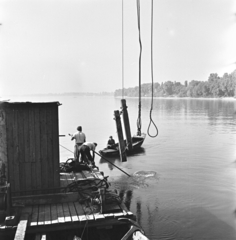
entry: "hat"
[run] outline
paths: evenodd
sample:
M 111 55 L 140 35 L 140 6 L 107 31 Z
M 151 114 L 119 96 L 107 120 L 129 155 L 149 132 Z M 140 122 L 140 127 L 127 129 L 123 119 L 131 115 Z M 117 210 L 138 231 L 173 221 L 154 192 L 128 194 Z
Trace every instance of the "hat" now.
M 112 136 L 108 137 L 111 138 L 112 138 Z

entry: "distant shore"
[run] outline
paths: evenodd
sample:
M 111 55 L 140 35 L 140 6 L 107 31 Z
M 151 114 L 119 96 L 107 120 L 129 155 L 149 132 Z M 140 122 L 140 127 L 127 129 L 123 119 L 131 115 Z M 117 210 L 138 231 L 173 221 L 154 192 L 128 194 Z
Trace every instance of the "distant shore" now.
M 169 96 L 167 97 L 153 97 L 155 99 L 186 99 L 188 100 L 192 99 L 207 100 L 222 100 L 235 101 L 236 99 L 235 97 L 223 97 L 219 98 L 207 97 L 200 97 L 196 98 L 192 97 L 181 97 L 173 96 Z M 137 97 L 133 97 L 123 96 L 125 97 L 119 96 L 115 96 L 115 98 L 139 98 Z M 148 99 L 152 98 L 151 97 L 143 96 L 141 98 Z

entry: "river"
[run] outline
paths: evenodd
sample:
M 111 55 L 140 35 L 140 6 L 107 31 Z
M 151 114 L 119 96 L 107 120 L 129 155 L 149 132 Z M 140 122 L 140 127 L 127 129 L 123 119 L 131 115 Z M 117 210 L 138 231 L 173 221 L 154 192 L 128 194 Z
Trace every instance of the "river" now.
M 110 164 L 96 156 L 95 160 L 96 164 L 105 174 L 114 187 L 117 188 L 127 207 L 137 216 L 137 220 L 141 225 L 150 239 L 167 240 L 236 240 L 236 129 L 236 101 L 232 100 L 210 99 L 154 99 L 152 117 L 159 130 L 158 136 L 154 138 L 147 136 L 143 145 L 143 150 L 134 156 L 129 156 L 127 162 L 122 162 L 118 159 L 112 159 L 113 163 L 132 175 L 130 178 Z M 116 127 L 113 114 L 115 110 L 120 110 L 120 99 L 112 97 L 44 97 L 43 101 L 58 101 L 62 104 L 59 108 L 59 131 L 67 137 L 60 137 L 60 160 L 64 161 L 73 156 L 73 145 L 68 134 L 76 131 L 76 127 L 81 125 L 88 141 L 98 142 L 97 150 L 102 150 L 111 134 L 117 141 Z M 132 135 L 136 133 L 136 122 L 138 114 L 138 99 L 132 98 L 126 98 Z M 151 103 L 151 99 L 142 99 L 142 132 L 147 132 Z M 147 172 L 151 171 L 156 175 L 148 176 L 133 176 L 139 171 Z M 152 124 L 150 130 L 151 135 L 155 135 L 155 129 Z M 31 100 L 42 101 L 41 98 Z

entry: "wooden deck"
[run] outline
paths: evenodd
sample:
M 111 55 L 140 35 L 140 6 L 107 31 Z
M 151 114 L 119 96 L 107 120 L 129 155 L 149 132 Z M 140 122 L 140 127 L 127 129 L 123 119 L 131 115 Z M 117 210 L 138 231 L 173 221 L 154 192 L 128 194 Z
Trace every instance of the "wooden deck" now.
M 24 222 L 18 221 L 9 221 L 9 224 L 0 225 L 0 237 L 4 230 L 5 229 L 7 233 L 11 229 L 17 232 L 16 228 L 24 226 L 27 228 L 27 233 L 44 233 L 53 231 L 84 228 L 85 226 L 94 227 L 102 227 L 120 224 L 118 220 L 119 217 L 134 219 L 135 217 L 132 212 L 128 211 L 124 205 L 124 204 L 118 201 L 114 201 L 106 202 L 102 213 L 99 205 L 90 201 L 92 199 L 81 201 L 81 193 L 76 191 L 74 192 L 64 192 L 56 194 L 47 194 L 18 197 L 13 198 L 13 203 L 18 212 L 18 216 L 13 216 L 17 219 L 24 219 Z M 75 184 L 77 180 L 80 185 L 78 186 L 83 188 L 85 182 L 89 187 L 95 185 L 103 187 L 104 181 L 103 175 L 98 171 L 88 172 L 90 171 L 83 171 L 79 173 L 60 173 L 61 186 L 66 190 L 68 185 Z M 27 216 L 27 220 L 25 220 L 25 216 Z

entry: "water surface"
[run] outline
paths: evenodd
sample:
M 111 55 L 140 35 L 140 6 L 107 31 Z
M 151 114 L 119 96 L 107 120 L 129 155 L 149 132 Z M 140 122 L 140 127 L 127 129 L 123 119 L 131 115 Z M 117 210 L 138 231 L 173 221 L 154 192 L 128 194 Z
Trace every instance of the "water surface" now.
M 205 99 L 155 99 L 153 108 L 152 117 L 159 130 L 159 135 L 155 138 L 147 137 L 143 145 L 143 149 L 140 153 L 129 157 L 127 162 L 121 163 L 119 159 L 111 159 L 115 164 L 134 177 L 129 178 L 110 164 L 96 156 L 96 163 L 109 179 L 114 187 L 117 188 L 127 207 L 136 214 L 137 220 L 142 226 L 150 239 L 169 240 L 173 239 L 186 240 L 203 239 L 232 240 L 236 239 L 236 145 L 236 101 Z M 43 100 L 56 100 L 62 103 L 59 109 L 59 120 L 60 133 L 67 136 L 60 138 L 60 152 L 61 162 L 72 156 L 73 145 L 68 134 L 76 131 L 76 127 L 82 125 L 88 141 L 93 141 L 98 143 L 97 151 L 105 146 L 109 136 L 112 135 L 117 140 L 115 122 L 113 118 L 114 110 L 120 110 L 120 100 L 112 97 L 54 97 Z M 136 134 L 136 123 L 138 112 L 138 99 L 127 98 L 127 102 L 132 134 Z M 142 99 L 142 131 L 146 133 L 149 122 L 150 99 Z M 153 171 L 155 175 L 145 177 L 134 175 L 139 171 Z M 151 125 L 150 134 L 155 135 L 155 128 Z

